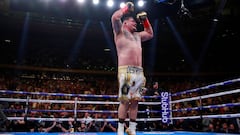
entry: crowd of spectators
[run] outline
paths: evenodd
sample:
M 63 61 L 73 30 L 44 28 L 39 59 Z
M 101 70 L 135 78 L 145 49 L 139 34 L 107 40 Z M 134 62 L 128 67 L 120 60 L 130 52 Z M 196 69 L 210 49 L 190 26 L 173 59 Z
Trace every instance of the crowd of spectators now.
M 102 105 L 100 104 L 77 104 L 77 110 L 84 110 L 77 113 L 77 118 L 81 118 L 81 121 L 76 121 L 74 114 L 74 104 L 64 103 L 40 103 L 42 102 L 31 103 L 27 106 L 25 102 L 7 102 L 8 105 L 2 109 L 7 117 L 22 117 L 53 118 L 53 121 L 35 120 L 21 119 L 23 120 L 7 120 L 4 125 L 2 123 L 0 131 L 17 132 L 86 132 L 115 132 L 117 128 L 116 121 L 109 121 L 106 119 L 117 119 L 117 113 L 116 113 L 118 106 L 115 104 L 107 104 L 108 101 L 117 102 L 117 98 L 95 98 L 77 97 L 78 101 L 96 101 L 105 102 L 107 103 Z M 22 91 L 29 92 L 38 92 L 57 93 L 74 94 L 107 95 L 117 95 L 118 90 L 116 78 L 115 76 L 103 75 L 78 75 L 74 73 L 36 72 L 27 72 L 15 74 L 2 72 L 0 76 L 0 90 Z M 158 121 L 139 121 L 138 127 L 138 131 L 161 131 L 172 130 L 177 131 L 181 130 L 188 131 L 202 131 L 228 133 L 240 133 L 240 125 L 239 118 L 202 118 L 198 119 L 174 119 L 171 124 L 164 124 Z M 151 78 L 147 84 L 149 91 L 146 95 L 155 96 L 159 96 L 160 92 L 165 91 L 173 93 L 203 86 L 211 84 L 204 79 L 190 80 L 187 79 L 179 81 L 173 80 L 165 80 L 158 79 L 158 88 L 154 90 L 156 78 Z M 240 103 L 240 95 L 238 94 L 229 94 L 212 98 L 202 99 L 202 101 L 197 100 L 172 104 L 172 110 L 179 110 L 185 108 L 199 107 L 203 106 L 232 103 Z M 218 114 L 228 114 L 239 113 L 239 106 L 226 106 L 207 109 L 203 109 L 175 111 L 172 113 L 173 117 L 185 117 Z M 1 97 L 13 98 L 15 99 L 20 98 L 25 99 L 30 96 L 31 99 L 52 100 L 74 100 L 76 97 L 66 96 L 49 96 L 38 94 L 34 95 L 12 94 L 7 94 L 1 93 Z M 238 83 L 220 87 L 196 93 L 182 94 L 178 96 L 172 97 L 172 100 L 187 98 L 203 95 L 211 94 L 239 88 L 239 83 Z M 162 116 L 159 113 L 151 112 L 151 110 L 161 110 L 160 106 L 141 105 L 139 105 L 139 110 L 142 111 L 150 110 L 149 112 L 139 113 L 139 118 L 158 118 Z M 159 97 L 149 99 L 145 99 L 142 101 L 148 101 L 159 102 Z M 59 118 L 69 118 L 69 121 L 59 121 Z M 106 110 L 109 112 L 96 112 L 99 110 Z M 26 107 L 28 108 L 28 113 L 25 112 Z M 102 119 L 101 121 L 97 121 L 96 119 Z

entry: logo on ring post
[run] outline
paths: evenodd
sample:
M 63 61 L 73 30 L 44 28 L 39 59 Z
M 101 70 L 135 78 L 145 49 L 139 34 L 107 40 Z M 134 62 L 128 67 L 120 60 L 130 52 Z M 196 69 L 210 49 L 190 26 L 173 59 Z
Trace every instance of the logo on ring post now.
M 162 119 L 162 123 L 168 123 L 166 124 L 170 123 L 171 119 L 170 121 L 170 114 L 171 116 L 170 111 L 170 93 L 168 92 L 161 92 L 161 111 Z

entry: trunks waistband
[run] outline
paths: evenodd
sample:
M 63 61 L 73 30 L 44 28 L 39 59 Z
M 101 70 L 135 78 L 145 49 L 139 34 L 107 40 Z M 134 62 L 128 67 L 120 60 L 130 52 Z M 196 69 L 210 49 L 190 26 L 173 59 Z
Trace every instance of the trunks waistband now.
M 139 66 L 119 66 L 118 69 L 120 71 L 124 71 L 128 73 L 136 73 L 143 72 L 143 68 Z

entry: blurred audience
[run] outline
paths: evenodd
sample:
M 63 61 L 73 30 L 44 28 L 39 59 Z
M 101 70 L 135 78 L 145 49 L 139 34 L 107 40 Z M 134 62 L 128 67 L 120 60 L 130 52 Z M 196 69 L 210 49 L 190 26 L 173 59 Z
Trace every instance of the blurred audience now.
M 56 120 L 51 122 L 46 121 L 20 120 L 8 120 L 1 124 L 0 131 L 5 132 L 7 131 L 12 132 L 116 132 L 117 126 L 115 122 L 109 121 L 106 119 L 116 119 L 117 117 L 116 113 L 110 112 L 107 113 L 93 112 L 99 110 L 116 111 L 118 106 L 111 104 L 96 105 L 92 104 L 78 104 L 78 110 L 86 110 L 86 112 L 77 112 L 77 118 L 83 118 L 83 121 L 75 121 L 74 115 L 72 110 L 74 110 L 74 104 L 61 103 L 40 103 L 42 102 L 29 103 L 28 107 L 29 111 L 26 115 L 25 112 L 26 104 L 21 102 L 8 102 L 8 106 L 1 109 L 7 117 L 21 117 L 52 118 L 56 118 Z M 69 73 L 44 72 L 40 71 L 32 72 L 29 71 L 16 74 L 5 72 L 0 75 L 0 90 L 22 91 L 29 92 L 39 92 L 56 93 L 75 94 L 98 95 L 117 95 L 117 82 L 115 76 L 97 75 L 88 75 L 82 74 L 78 75 Z M 239 118 L 224 119 L 210 118 L 204 118 L 200 119 L 179 119 L 173 120 L 173 124 L 164 124 L 158 121 L 139 122 L 138 131 L 160 131 L 173 130 L 196 131 L 200 131 L 228 133 L 240 133 L 240 123 Z M 156 97 L 145 101 L 160 102 L 159 96 L 162 91 L 167 91 L 173 93 L 208 85 L 209 83 L 205 79 L 193 80 L 184 79 L 180 81 L 170 80 L 166 81 L 159 79 L 159 81 L 154 81 L 157 79 L 148 79 L 153 81 L 147 82 L 147 96 L 154 96 Z M 240 94 L 230 94 L 225 96 L 203 99 L 201 102 L 197 101 L 191 101 L 172 104 L 172 109 L 175 110 L 212 105 L 231 103 L 240 103 Z M 212 108 L 208 108 L 200 110 L 195 110 L 173 111 L 172 115 L 175 117 L 182 117 L 219 114 L 235 113 L 239 113 L 239 106 L 224 106 L 226 107 Z M 232 84 L 228 87 L 213 88 L 213 89 L 206 91 L 184 94 L 172 97 L 172 100 L 174 100 L 193 97 L 221 92 L 231 89 L 236 89 L 240 86 Z M 158 111 L 162 108 L 156 106 L 152 107 L 148 105 L 139 105 L 141 111 L 146 111 L 146 113 L 139 113 L 140 116 L 146 118 L 155 118 L 160 117 L 159 112 L 151 112 L 154 111 Z M 37 94 L 33 95 L 28 95 L 31 99 L 52 100 L 74 100 L 75 97 L 67 96 L 53 96 Z M 102 102 L 116 102 L 117 98 L 96 98 L 78 97 L 78 101 L 89 101 L 96 100 Z M 26 99 L 27 95 L 19 94 L 7 94 L 1 93 L 0 98 L 21 98 Z M 57 118 L 69 118 L 69 121 L 58 121 Z M 102 121 L 98 121 L 95 119 L 102 119 Z M 50 110 L 48 111 L 41 111 L 43 110 Z

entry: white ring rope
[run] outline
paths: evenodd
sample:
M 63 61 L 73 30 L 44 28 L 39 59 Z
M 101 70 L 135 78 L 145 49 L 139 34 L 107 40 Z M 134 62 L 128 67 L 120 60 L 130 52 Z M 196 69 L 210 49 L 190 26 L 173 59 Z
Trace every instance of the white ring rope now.
M 212 108 L 217 108 L 224 107 L 229 106 L 227 107 L 232 106 L 239 106 L 240 104 L 240 102 L 236 103 L 232 103 L 224 104 L 212 105 L 202 106 L 203 109 Z M 181 111 L 196 110 L 200 108 L 201 107 L 194 107 L 190 108 L 187 108 L 175 109 L 171 111 L 179 111 L 177 110 Z
M 170 103 L 176 103 L 190 101 L 201 99 L 204 99 L 214 97 L 225 95 L 233 94 L 238 93 L 240 93 L 240 89 L 235 89 L 237 90 L 233 90 L 224 92 L 217 93 L 201 96 L 191 98 L 187 98 L 178 100 L 171 101 Z M 46 103 L 75 103 L 75 101 L 73 100 L 47 100 L 33 99 L 29 99 L 29 102 L 33 102 Z M 7 98 L 0 98 L 0 101 L 18 102 L 27 102 L 27 99 L 23 99 Z M 105 104 L 107 103 L 102 101 L 101 102 L 97 101 L 96 101 L 77 101 L 77 103 L 84 104 Z M 162 103 L 160 102 L 139 102 L 139 104 L 152 105 L 158 105 Z M 119 102 L 108 102 L 110 101 L 106 102 L 109 104 L 119 104 Z
M 4 98 L 0 98 L 0 101 L 17 102 L 25 102 L 28 104 L 29 102 L 48 103 L 70 103 L 75 105 L 74 113 L 78 113 L 77 112 L 76 104 L 99 104 L 103 105 L 108 104 L 119 104 L 119 102 L 99 101 L 77 101 L 76 97 L 75 100 L 48 100 L 32 99 L 26 98 L 28 99 Z M 238 93 L 240 93 L 240 89 L 236 89 L 234 90 L 233 90 L 222 92 L 211 94 L 196 97 L 188 98 L 172 101 L 170 101 L 171 104 L 181 102 L 191 101 L 196 100 L 200 100 L 208 98 L 216 97 L 226 95 Z M 46 118 L 26 117 L 6 117 L 10 120 L 26 120 L 57 121 L 75 121 L 73 120 L 81 121 L 85 121 L 88 119 L 82 118 Z M 170 119 L 191 119 L 212 118 L 231 118 L 240 117 L 240 113 L 235 113 L 237 114 L 227 114 L 207 115 L 196 116 L 176 117 L 171 117 Z M 214 84 L 190 90 L 188 90 L 184 92 L 179 92 L 171 95 L 175 96 L 181 93 L 181 94 L 185 94 L 191 92 L 195 92 L 199 89 L 203 90 L 206 89 L 227 84 L 230 82 L 236 82 L 240 81 L 240 78 L 237 79 L 228 81 Z M 212 108 L 229 106 L 240 105 L 240 103 L 228 103 L 230 104 L 210 105 L 206 106 L 202 106 L 201 108 Z M 138 118 L 137 121 L 158 121 L 162 120 L 162 118 Z M 85 97 L 113 97 L 115 98 L 117 96 L 97 95 L 87 95 L 77 94 L 78 96 Z M 43 93 L 45 94 L 38 92 L 32 92 L 29 94 L 33 94 L 37 95 L 39 94 L 56 96 L 61 95 L 63 94 L 54 93 Z M 160 102 L 139 102 L 139 104 L 152 105 L 159 105 L 162 103 Z M 93 119 L 91 120 L 98 121 L 118 121 L 118 119 Z M 183 110 L 187 110 L 194 109 L 196 110 L 200 107 L 192 107 L 194 108 L 189 108 L 177 109 L 171 111 Z M 26 94 L 26 92 L 16 91 L 11 91 L 14 93 L 22 94 Z M 71 96 L 76 96 L 73 94 L 64 94 L 66 97 L 66 95 Z M 3 93 L 8 91 L 1 90 L 0 92 Z M 111 112 L 115 112 L 117 111 L 113 111 Z M 101 112 L 103 111 L 98 111 Z
M 22 117 L 7 117 L 9 121 L 10 120 L 23 120 L 25 119 L 30 120 L 45 121 L 74 121 L 74 118 L 43 118 L 27 117 L 28 118 Z M 87 121 L 91 120 L 98 121 L 119 121 L 119 119 L 96 119 L 92 118 L 92 119 L 81 118 L 77 118 L 77 121 Z M 157 121 L 161 120 L 161 118 L 138 118 L 137 121 Z M 125 119 L 128 121 L 129 121 L 129 119 Z
M 212 84 L 205 86 L 201 87 L 188 90 L 180 92 L 174 93 L 172 93 L 172 96 L 177 96 L 178 95 L 190 93 L 199 91 L 200 90 L 204 90 L 220 86 L 225 86 L 223 85 L 231 84 L 236 82 L 240 82 L 240 78 L 238 78 L 236 79 L 228 80 L 226 81 L 213 84 Z
M 196 116 L 192 116 L 180 117 L 174 117 L 171 119 L 193 119 L 208 118 L 235 118 L 240 117 L 240 113 L 236 113 L 238 114 L 223 114 L 209 115 Z
M 209 118 L 235 118 L 240 117 L 240 113 L 236 113 L 238 114 L 222 114 L 210 115 L 194 116 L 178 117 L 174 117 L 170 118 L 173 120 L 180 119 L 192 119 Z M 74 121 L 74 118 L 43 118 L 27 117 L 28 118 L 22 117 L 6 117 L 10 120 L 22 120 L 26 119 L 29 120 L 46 121 Z M 159 121 L 162 119 L 160 118 L 138 118 L 137 121 Z M 118 119 L 92 119 L 90 120 L 99 121 L 118 121 Z M 80 121 L 88 121 L 88 119 L 82 118 L 78 118 L 75 120 Z M 128 120 L 129 122 L 129 119 L 125 119 Z
M 187 98 L 178 100 L 171 101 L 171 103 L 175 103 L 182 102 L 191 101 L 200 99 L 204 99 L 214 97 L 225 95 L 233 94 L 238 93 L 240 93 L 240 89 L 235 89 L 237 90 L 225 91 L 227 92 L 222 92 L 211 94 L 206 95 L 202 96 L 195 97 L 191 98 Z
M 73 100 L 47 100 L 33 99 L 29 99 L 29 102 L 47 103 L 72 103 L 72 104 L 76 102 Z M 119 102 L 114 102 L 104 101 L 106 102 L 102 101 L 76 101 L 77 103 L 82 104 L 100 104 L 105 105 L 106 103 L 109 104 L 119 104 Z M 27 99 L 11 98 L 0 98 L 0 101 L 16 102 L 27 102 Z M 159 105 L 162 103 L 160 102 L 139 102 L 139 104 L 152 105 Z
M 15 94 L 30 95 L 36 95 L 51 96 L 61 96 L 76 97 L 92 98 L 118 98 L 118 96 L 116 95 L 101 95 L 85 94 L 75 94 L 59 93 L 54 93 L 38 92 L 31 92 L 21 91 L 5 90 L 0 90 L 0 93 Z M 159 97 L 161 96 L 142 96 L 145 98 L 154 98 Z

